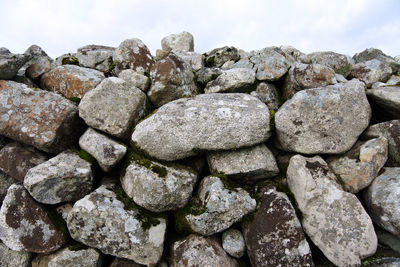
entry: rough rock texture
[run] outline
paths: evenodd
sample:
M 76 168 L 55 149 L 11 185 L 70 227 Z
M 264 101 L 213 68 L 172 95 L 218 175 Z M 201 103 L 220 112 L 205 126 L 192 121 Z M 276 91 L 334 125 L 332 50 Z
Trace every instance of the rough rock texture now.
M 104 186 L 101 186 L 93 192 L 75 203 L 73 208 L 68 216 L 67 225 L 72 238 L 87 245 L 98 249 L 103 253 L 133 260 L 138 263 L 143 264 L 154 264 L 158 262 L 163 252 L 164 236 L 166 229 L 166 223 L 165 219 L 158 217 L 146 218 L 138 209 L 127 203 L 124 197 L 123 203 L 114 192 Z
M 239 187 L 230 188 L 226 186 L 220 178 L 213 176 L 207 176 L 201 181 L 198 193 L 198 197 L 204 209 L 204 212 L 200 214 L 194 214 L 188 213 L 182 218 L 191 230 L 199 234 L 208 236 L 228 229 L 233 223 L 240 221 L 242 217 L 255 210 L 256 206 L 256 200 L 252 198 L 248 192 Z
M 206 66 L 211 67 L 215 66 L 216 67 L 220 67 L 225 63 L 229 61 L 234 61 L 234 62 L 240 59 L 239 51 L 235 47 L 231 47 L 225 46 L 226 47 L 217 48 L 205 53 L 205 58 Z
M 175 167 L 171 167 L 151 161 L 137 160 L 127 167 L 125 175 L 121 179 L 122 186 L 127 195 L 132 198 L 134 202 L 148 210 L 155 212 L 159 212 L 178 209 L 184 207 L 191 196 L 194 186 L 197 180 L 197 174 L 186 169 Z
M 386 162 L 388 157 L 388 140 L 384 137 L 379 137 L 368 141 L 361 145 L 357 146 L 342 156 L 333 157 L 328 159 L 329 166 L 341 181 L 344 189 L 349 192 L 356 193 L 368 186 L 378 174 L 380 170 Z
M 130 69 L 128 69 L 120 72 L 118 77 L 124 80 L 128 83 L 131 83 L 133 86 L 138 88 L 144 92 L 147 92 L 149 88 L 150 84 L 150 78 L 142 74 L 140 74 Z
M 62 233 L 56 229 L 54 225 L 49 218 L 47 213 L 43 207 L 36 203 L 22 185 L 14 184 L 9 188 L 0 210 L 0 238 L 6 246 L 16 251 L 27 251 L 37 253 L 46 253 L 54 251 L 60 248 L 65 243 L 64 238 Z
M 150 155 L 161 160 L 176 160 L 191 156 L 202 150 L 219 150 L 234 149 L 261 143 L 268 139 L 270 135 L 269 116 L 269 111 L 266 105 L 256 98 L 245 94 L 205 94 L 190 98 L 180 99 L 169 103 L 159 108 L 155 114 L 137 125 L 132 135 L 132 140 L 141 149 Z
M 129 135 L 132 128 L 144 114 L 146 100 L 146 96 L 142 91 L 121 79 L 113 77 L 111 77 L 102 81 L 97 87 L 86 94 L 82 99 L 79 105 L 79 116 L 91 127 L 105 132 L 120 138 L 127 138 Z
M 67 247 L 49 255 L 38 255 L 32 262 L 32 267 L 73 267 L 78 266 L 91 267 L 95 267 L 99 266 L 100 260 L 100 253 L 95 250 L 91 248 L 78 250 L 71 250 Z
M 302 225 L 304 230 L 311 239 L 331 262 L 338 266 L 351 266 L 360 265 L 362 259 L 374 254 L 377 248 L 377 239 L 372 222 L 370 218 L 359 201 L 356 196 L 350 193 L 343 191 L 335 176 L 330 170 L 327 164 L 320 157 L 306 158 L 300 155 L 296 155 L 291 158 L 287 171 L 287 179 L 289 187 L 295 197 L 298 207 L 303 214 Z
M 279 48 L 271 47 L 273 48 L 265 48 L 261 50 L 257 51 L 250 57 L 250 61 L 254 64 L 253 70 L 256 71 L 256 76 L 257 80 L 264 81 L 274 81 L 278 80 L 286 74 L 290 66 L 284 55 L 282 55 Z
M 2 243 L 0 241 L 0 266 L 3 267 L 28 267 L 32 266 L 30 265 L 32 254 L 28 252 L 20 251 L 16 251 L 12 250 Z
M 295 211 L 286 194 L 277 191 L 275 187 L 271 185 L 267 185 L 261 189 L 259 195 L 261 203 L 258 209 L 250 219 L 244 221 L 242 225 L 243 231 L 248 253 L 252 266 L 314 266 L 312 259 L 311 251 L 300 223 L 296 215 Z
M 367 139 L 377 138 L 381 136 L 385 137 L 388 141 L 388 158 L 385 166 L 391 167 L 395 167 L 400 166 L 400 120 L 393 120 L 389 121 L 372 125 L 363 133 L 363 137 Z
M 88 128 L 83 135 L 79 138 L 79 146 L 93 156 L 97 161 L 102 170 L 106 172 L 110 171 L 124 156 L 126 154 L 127 150 L 126 146 L 121 144 L 102 134 L 98 132 L 91 128 Z
M 48 56 L 40 47 L 36 45 L 32 45 L 26 50 L 24 54 L 30 60 L 20 69 L 19 74 L 22 68 L 23 69 L 24 69 L 27 76 L 32 79 L 36 79 L 38 78 L 45 73 L 51 70 L 51 68 L 53 64 L 53 59 Z
M 373 48 L 369 48 L 359 53 L 356 53 L 353 57 L 353 58 L 356 62 L 357 63 L 364 62 L 375 59 L 388 65 L 395 71 L 393 72 L 398 72 L 400 69 L 400 62 L 397 60 L 383 53 L 381 50 Z
M 116 257 L 112 262 L 110 266 L 111 267 L 142 267 L 145 265 L 139 264 L 131 260 L 129 260 L 121 258 Z M 163 266 L 159 266 L 159 264 L 158 262 L 157 267 L 161 267 Z M 166 267 L 168 267 L 167 265 Z
M 302 57 L 302 62 L 309 64 L 321 64 L 333 69 L 337 73 L 342 75 L 346 78 L 350 73 L 355 60 L 346 55 L 340 54 L 334 52 L 328 51 L 323 51 L 321 52 L 316 52 L 308 54 Z
M 391 168 L 385 167 L 382 172 L 371 184 L 364 193 L 364 199 L 371 217 L 375 223 L 387 231 L 400 238 L 400 209 L 398 202 L 400 195 L 400 168 Z
M 3 201 L 3 200 L 7 193 L 8 188 L 13 184 L 15 183 L 15 180 L 8 175 L 1 171 L 0 172 L 0 206 Z
M 99 45 L 88 45 L 77 49 L 76 56 L 79 62 L 79 65 L 85 67 L 98 70 L 106 73 L 111 72 L 113 60 L 112 61 L 115 48 L 111 47 Z
M 175 49 L 174 54 L 191 67 L 193 71 L 198 71 L 205 67 L 204 58 L 204 56 L 205 55 L 193 52 L 176 51 Z
M 73 208 L 73 204 L 69 203 L 66 203 L 62 205 L 57 207 L 56 210 L 57 213 L 61 215 L 62 218 L 66 221 L 67 221 L 67 218 L 69 213 L 72 209 Z
M 165 37 L 161 40 L 161 45 L 163 50 L 166 51 L 176 50 L 189 52 L 190 51 L 194 51 L 194 40 L 193 35 L 188 32 L 184 31 L 184 32 L 177 34 L 172 34 Z
M 170 53 L 168 56 L 156 62 L 151 70 L 150 75 L 152 82 L 151 87 L 147 94 L 152 103 L 157 107 L 159 107 L 171 101 L 184 97 L 189 97 L 198 94 L 198 89 L 194 81 L 194 75 L 192 71 L 192 68 L 173 53 Z
M 208 238 L 192 234 L 183 239 L 175 242 L 172 247 L 169 259 L 170 266 L 173 267 L 183 266 L 190 267 L 200 266 L 209 267 L 231 267 L 238 266 L 237 262 L 233 259 L 229 257 L 218 242 L 212 238 Z
M 0 150 L 0 170 L 4 172 L 10 176 L 14 179 L 18 181 L 23 182 L 25 176 L 29 169 L 48 160 L 48 156 L 32 147 L 31 146 L 23 145 L 17 142 L 13 142 L 8 144 Z
M 124 40 L 115 51 L 113 57 L 113 61 L 115 65 L 115 73 L 118 75 L 122 70 L 127 69 L 131 69 L 141 74 L 149 73 L 154 63 L 154 60 L 149 50 L 145 44 L 141 40 L 136 38 Z
M 80 121 L 78 117 L 78 108 L 70 101 L 55 93 L 37 89 L 37 90 L 30 89 L 26 85 L 10 81 L 0 81 L 0 134 L 8 137 L 20 142 L 31 145 L 41 150 L 52 153 L 56 153 L 60 152 L 75 142 L 80 132 Z
M 263 83 L 258 84 L 255 91 L 251 92 L 251 94 L 259 99 L 268 106 L 269 110 L 274 110 L 274 111 L 278 110 L 279 107 L 281 103 L 280 102 L 280 98 L 277 87 L 275 85 L 267 83 L 261 82 Z
M 196 70 L 196 75 L 197 81 L 198 83 L 204 86 L 206 86 L 207 83 L 215 79 L 220 75 L 222 74 L 222 70 L 219 68 L 203 68 L 197 71 Z
M 376 59 L 375 59 L 364 62 L 358 63 L 355 65 L 353 67 L 350 74 L 350 77 L 359 79 L 365 83 L 367 87 L 371 87 L 374 83 L 379 81 L 386 82 L 390 77 L 392 73 L 392 68 L 387 64 Z
M 384 230 L 378 227 L 377 226 L 375 230 L 378 238 L 379 243 L 385 245 L 389 247 L 398 253 L 400 253 L 400 238 L 399 238 Z
M 18 71 L 26 62 L 29 58 L 24 55 L 17 54 L 13 54 L 7 49 L 3 47 L 0 47 L 0 80 L 4 80 L 11 79 L 16 75 Z
M 346 83 L 342 83 L 321 88 L 303 90 L 297 93 L 288 101 L 283 104 L 275 115 L 275 121 L 277 138 L 281 146 L 285 150 L 306 154 L 316 154 L 320 153 L 329 154 L 336 154 L 344 152 L 350 149 L 355 143 L 359 136 L 365 129 L 368 126 L 371 114 L 371 110 L 365 94 L 363 83 L 355 80 Z
M 255 73 L 253 70 L 244 68 L 236 68 L 224 71 L 218 76 L 215 80 L 211 81 L 206 85 L 205 89 L 205 93 L 211 93 L 234 92 L 244 92 L 250 88 L 254 84 L 255 80 Z
M 295 48 L 289 45 L 283 45 L 285 46 L 281 46 L 280 49 L 288 60 L 292 64 L 296 61 L 301 62 L 301 59 L 306 56 L 306 54 Z
M 383 86 L 385 87 L 380 87 L 373 89 L 367 90 L 367 94 L 372 100 L 374 102 L 379 106 L 386 112 L 390 114 L 393 118 L 398 119 L 400 119 L 400 87 L 398 86 Z
M 73 65 L 64 65 L 55 68 L 41 77 L 41 85 L 43 89 L 60 93 L 67 98 L 81 98 L 89 91 L 96 87 L 105 77 L 103 73 L 99 71 L 87 68 L 85 68 Z
M 231 256 L 237 258 L 241 258 L 244 254 L 246 248 L 245 246 L 245 242 L 242 234 L 239 230 L 235 229 L 229 229 L 223 233 L 222 238 L 222 246 L 225 251 Z
M 207 160 L 211 173 L 223 173 L 229 177 L 241 183 L 254 183 L 263 179 L 275 176 L 280 172 L 272 152 L 263 144 L 261 144 L 256 146 L 248 148 L 244 148 L 233 151 L 221 151 L 211 152 L 207 154 Z
M 49 204 L 55 204 L 68 201 L 76 201 L 92 191 L 93 183 L 93 176 L 90 163 L 85 160 L 80 158 L 76 152 L 66 151 L 48 160 L 30 169 L 27 173 L 24 180 L 24 185 L 34 199 L 40 203 Z

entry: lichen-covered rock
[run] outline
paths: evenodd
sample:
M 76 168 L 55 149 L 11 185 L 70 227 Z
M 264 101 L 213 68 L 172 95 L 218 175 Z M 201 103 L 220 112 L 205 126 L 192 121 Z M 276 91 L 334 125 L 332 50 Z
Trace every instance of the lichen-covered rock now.
M 231 256 L 237 258 L 241 258 L 244 254 L 246 248 L 244 239 L 242 234 L 239 230 L 235 229 L 229 229 L 223 233 L 222 236 L 222 246 L 225 251 Z
M 160 108 L 151 116 L 137 125 L 132 135 L 132 140 L 141 149 L 153 157 L 163 160 L 171 161 L 195 155 L 201 150 L 225 150 L 254 145 L 265 141 L 270 137 L 269 111 L 266 105 L 256 98 L 246 94 L 204 94 L 189 98 L 181 99 L 168 103 Z
M 169 102 L 180 98 L 194 96 L 199 92 L 194 80 L 194 75 L 190 66 L 183 61 L 172 52 L 168 56 L 156 62 L 151 70 L 150 75 L 152 82 L 151 88 L 147 93 L 151 101 L 155 106 L 159 107 Z
M 51 67 L 53 68 L 64 65 L 74 65 L 78 66 L 79 65 L 79 61 L 77 57 L 76 58 L 76 53 L 65 53 L 67 54 L 62 54 L 62 55 L 56 58 L 55 57 L 54 65 Z
M 158 217 L 147 217 L 136 208 L 127 200 L 125 196 L 118 195 L 103 185 L 90 194 L 75 203 L 73 208 L 68 216 L 67 225 L 72 238 L 88 246 L 99 249 L 102 253 L 133 260 L 138 263 L 148 265 L 157 263 L 162 256 L 166 226 L 166 222 L 164 218 Z
M 30 267 L 30 266 L 32 255 L 31 253 L 23 251 L 16 251 L 12 250 L 2 243 L 0 241 L 0 266 L 3 267 Z
M 76 201 L 92 191 L 93 183 L 93 176 L 90 163 L 83 159 L 81 159 L 77 153 L 72 151 L 66 151 L 48 160 L 30 169 L 27 173 L 24 180 L 24 185 L 34 199 L 40 203 L 49 204 L 55 204 L 68 201 Z
M 114 72 L 118 75 L 122 70 L 127 69 L 131 69 L 141 74 L 148 74 L 154 63 L 154 59 L 146 45 L 139 39 L 135 38 L 124 40 L 114 52 L 113 59 L 115 66 Z
M 0 206 L 7 193 L 8 188 L 13 184 L 15 183 L 15 180 L 11 177 L 5 173 L 1 171 L 0 172 Z
M 32 267 L 61 267 L 59 266 L 68 267 L 80 266 L 91 267 L 96 267 L 100 265 L 100 253 L 95 250 L 96 249 L 91 248 L 76 250 L 71 249 L 67 247 L 49 255 L 41 254 L 35 257 L 35 258 L 32 262 Z
M 320 153 L 329 154 L 337 154 L 342 153 L 350 149 L 355 143 L 360 135 L 368 125 L 371 115 L 371 109 L 365 94 L 365 88 L 362 82 L 355 80 L 346 83 L 342 83 L 321 88 L 307 89 L 301 91 L 297 93 L 289 100 L 283 104 L 275 115 L 275 120 L 277 139 L 281 146 L 284 150 L 307 154 L 316 154 Z
M 79 62 L 79 65 L 85 67 L 97 70 L 106 73 L 112 72 L 113 56 L 115 49 L 114 47 L 111 47 L 99 45 L 87 45 L 77 49 L 76 56 Z
M 130 69 L 128 69 L 120 72 L 118 77 L 122 79 L 143 91 L 143 92 L 147 92 L 149 88 L 150 84 L 150 78 L 142 74 L 136 72 Z
M 365 83 L 367 87 L 371 87 L 375 82 L 386 82 L 390 77 L 392 73 L 392 68 L 387 64 L 376 59 L 375 59 L 355 64 L 351 70 L 350 77 L 359 79 Z
M 221 67 L 225 62 L 232 61 L 236 61 L 240 59 L 239 51 L 235 47 L 231 47 L 225 46 L 224 47 L 213 49 L 213 50 L 206 53 L 205 54 L 205 60 L 206 66 L 211 67 L 215 66 L 216 67 Z
M 197 71 L 196 70 L 196 75 L 197 81 L 198 83 L 204 86 L 209 82 L 216 79 L 218 76 L 222 74 L 222 70 L 219 68 L 203 68 Z
M 4 172 L 10 176 L 14 179 L 18 181 L 23 182 L 25 176 L 29 169 L 38 165 L 48 160 L 48 156 L 32 147 L 31 146 L 23 145 L 17 142 L 13 142 L 8 144 L 0 150 L 0 170 Z
M 67 98 L 81 98 L 89 91 L 96 87 L 105 77 L 103 73 L 99 71 L 87 68 L 85 68 L 73 65 L 63 65 L 55 68 L 45 74 L 41 78 L 41 85 L 43 89 L 60 93 Z
M 281 103 L 280 102 L 280 98 L 277 87 L 275 85 L 268 83 L 267 83 L 262 82 L 257 85 L 256 90 L 251 92 L 251 94 L 259 99 L 268 106 L 269 110 L 274 110 L 274 111 L 278 110 L 279 107 Z
M 199 53 L 191 52 L 178 51 L 174 50 L 174 54 L 191 67 L 194 72 L 198 71 L 205 67 L 204 59 L 204 55 Z
M 165 37 L 161 40 L 161 45 L 163 50 L 166 51 L 176 50 L 183 51 L 188 51 L 186 52 L 194 51 L 194 40 L 193 35 L 188 32 L 184 31 L 182 33 L 176 34 L 172 34 Z
M 79 116 L 91 127 L 120 138 L 127 138 L 129 135 L 131 130 L 144 114 L 146 102 L 146 95 L 139 89 L 121 79 L 115 77 L 111 77 L 104 80 L 94 89 L 88 92 L 81 100 L 79 106 Z
M 81 123 L 78 117 L 78 109 L 74 103 L 64 98 L 58 94 L 38 89 L 34 90 L 23 84 L 10 81 L 0 81 L 0 134 L 20 142 L 31 145 L 46 152 L 54 153 L 58 153 L 74 144 L 79 136 Z
M 267 185 L 260 190 L 259 195 L 261 203 L 258 209 L 250 219 L 246 220 L 242 223 L 242 227 L 248 253 L 252 266 L 314 266 L 312 259 L 311 251 L 300 223 L 296 215 L 295 211 L 286 194 L 277 191 L 275 187 L 271 185 Z
M 197 174 L 193 171 L 187 169 L 164 165 L 153 161 L 143 159 L 135 161 L 127 167 L 125 174 L 121 179 L 122 186 L 127 195 L 132 198 L 134 202 L 148 210 L 155 212 L 159 212 L 178 209 L 183 207 L 188 201 L 192 194 L 193 189 L 197 179 Z
M 27 76 L 32 79 L 36 79 L 38 78 L 45 73 L 51 70 L 53 63 L 53 59 L 48 56 L 40 47 L 36 45 L 32 45 L 25 51 L 24 55 L 26 55 L 29 60 L 20 70 L 19 72 L 20 74 L 21 69 L 24 69 Z
M 336 83 L 335 72 L 332 68 L 319 64 L 310 64 L 296 63 L 292 65 L 284 82 L 283 91 L 283 99 L 290 99 L 297 92 L 304 89 L 322 87 Z
M 6 246 L 16 251 L 25 251 L 37 253 L 47 253 L 52 252 L 60 248 L 65 242 L 63 234 L 58 230 L 50 219 L 45 209 L 34 201 L 34 200 L 22 185 L 14 184 L 9 188 L 0 210 L 0 238 Z
M 397 58 L 393 58 L 385 54 L 380 50 L 375 48 L 368 48 L 370 49 L 366 49 L 363 51 L 354 55 L 353 58 L 355 61 L 357 63 L 369 61 L 375 59 L 388 65 L 392 68 L 394 72 L 398 72 L 400 69 L 400 62 L 395 60 Z
M 377 248 L 377 239 L 372 222 L 362 205 L 355 195 L 347 192 L 343 191 L 335 176 L 330 170 L 328 165 L 318 156 L 311 158 L 307 158 L 300 155 L 296 155 L 291 158 L 287 171 L 287 178 L 289 187 L 295 197 L 298 207 L 302 213 L 302 225 L 304 230 L 311 239 L 331 262 L 338 266 L 353 266 L 360 265 L 362 259 L 374 254 Z
M 288 60 L 292 64 L 297 61 L 301 63 L 301 59 L 306 56 L 306 54 L 295 48 L 291 46 L 287 45 L 283 46 L 281 46 L 280 49 Z
M 202 213 L 196 214 L 190 213 L 184 214 L 181 223 L 186 224 L 192 232 L 207 236 L 226 230 L 233 224 L 241 220 L 247 214 L 255 210 L 256 206 L 256 200 L 251 197 L 249 193 L 240 187 L 230 186 L 226 186 L 221 179 L 215 176 L 207 176 L 201 181 L 198 193 L 198 198 L 200 202 Z
M 204 237 L 192 234 L 183 239 L 180 240 L 173 243 L 169 259 L 169 263 L 171 267 L 185 266 L 188 267 L 202 266 L 207 267 L 234 267 L 238 266 L 237 262 L 233 259 L 228 256 L 219 243 L 215 240 L 211 238 Z
M 17 54 L 13 54 L 7 49 L 1 46 L 0 51 L 0 80 L 6 80 L 11 79 L 17 74 L 19 69 L 24 65 L 29 58 L 25 55 Z
M 248 148 L 244 148 L 232 151 L 223 151 L 209 152 L 207 155 L 207 160 L 211 173 L 223 173 L 233 180 L 234 178 L 237 182 L 244 183 L 255 183 L 263 179 L 272 177 L 277 175 L 279 171 L 276 161 L 271 151 L 263 144 L 262 144 Z
M 308 54 L 302 57 L 302 62 L 309 64 L 319 64 L 324 65 L 332 69 L 337 73 L 342 75 L 346 77 L 350 74 L 354 61 L 352 58 L 346 55 L 340 54 L 334 52 L 328 51 L 324 51 L 322 52 L 316 52 Z
M 247 90 L 249 90 L 255 81 L 255 73 L 253 70 L 244 68 L 236 68 L 224 71 L 218 76 L 215 80 L 211 81 L 206 85 L 205 89 L 205 93 L 211 93 L 234 92 L 244 92 Z
M 396 119 L 400 119 L 400 87 L 396 86 L 382 86 L 384 87 L 380 87 L 373 89 L 367 90 L 367 94 L 372 100 L 375 103 L 379 106 L 386 112 Z
M 400 238 L 400 209 L 398 202 L 400 195 L 400 168 L 391 168 L 385 167 L 382 172 L 372 183 L 366 190 L 364 193 L 364 200 L 373 221 L 378 225 L 387 231 Z
M 355 147 L 345 154 L 340 156 L 335 156 L 328 159 L 329 166 L 341 181 L 344 189 L 349 192 L 356 193 L 368 186 L 378 174 L 380 170 L 386 162 L 388 157 L 388 140 L 384 137 L 379 137 L 368 141 Z
M 290 66 L 287 60 L 280 49 L 275 47 L 269 47 L 255 52 L 251 57 L 250 55 L 250 60 L 254 65 L 253 69 L 256 73 L 256 79 L 262 81 L 274 81 L 278 80 L 286 74 Z
M 108 172 L 123 158 L 127 151 L 127 147 L 98 132 L 91 128 L 88 128 L 83 135 L 79 138 L 79 144 L 80 148 L 86 151 L 96 159 L 99 165 L 103 171 Z

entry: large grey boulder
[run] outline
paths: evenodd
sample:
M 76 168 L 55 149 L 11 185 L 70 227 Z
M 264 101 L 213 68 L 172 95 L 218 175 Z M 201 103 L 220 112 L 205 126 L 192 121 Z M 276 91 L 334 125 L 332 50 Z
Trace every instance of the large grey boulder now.
M 13 54 L 7 49 L 1 46 L 0 51 L 0 80 L 5 80 L 12 79 L 18 72 L 18 70 L 30 59 L 25 55 L 17 54 Z
M 16 251 L 25 251 L 37 253 L 47 253 L 55 251 L 65 244 L 65 238 L 62 232 L 58 230 L 51 220 L 46 210 L 34 201 L 34 200 L 21 184 L 14 184 L 9 188 L 0 210 L 0 238 L 6 246 Z
M 223 173 L 231 179 L 235 179 L 237 182 L 244 183 L 256 183 L 257 181 L 275 176 L 280 172 L 276 162 L 275 158 L 270 150 L 269 150 L 264 143 L 256 146 L 248 148 L 244 148 L 232 151 L 216 151 L 207 153 L 207 160 L 211 173 Z
M 367 87 L 371 87 L 374 83 L 379 82 L 386 82 L 390 77 L 392 73 L 392 68 L 387 64 L 376 59 L 373 59 L 368 61 L 355 64 L 352 69 L 350 76 L 352 78 L 356 78 L 364 82 Z
M 2 243 L 0 241 L 0 260 L 1 258 L 0 266 L 3 267 L 30 267 L 31 263 L 32 253 L 27 252 L 23 251 L 16 251 L 12 250 Z
M 355 64 L 354 60 L 349 56 L 329 51 L 323 51 L 321 52 L 314 52 L 306 55 L 301 58 L 301 61 L 308 64 L 321 64 L 333 69 L 337 74 L 340 74 L 346 77 L 350 74 L 353 64 Z
M 328 165 L 318 156 L 311 158 L 307 158 L 300 155 L 296 155 L 291 158 L 287 171 L 287 180 L 289 187 L 295 198 L 299 209 L 302 213 L 302 225 L 304 230 L 313 242 L 324 254 L 331 262 L 338 266 L 353 266 L 360 265 L 362 259 L 374 254 L 377 248 L 377 239 L 371 219 L 366 212 L 360 202 L 355 195 L 344 191 L 337 181 L 335 176 L 330 170 Z
M 32 267 L 57 267 L 61 266 L 66 267 L 80 266 L 91 267 L 98 267 L 100 264 L 100 253 L 95 250 L 96 249 L 90 248 L 82 249 L 78 250 L 74 250 L 67 247 L 48 255 L 42 254 L 38 254 L 32 262 Z
M 267 106 L 255 97 L 245 94 L 203 94 L 194 97 L 176 100 L 165 105 L 158 109 L 156 113 L 137 125 L 132 135 L 132 141 L 141 149 L 153 157 L 163 160 L 171 161 L 195 155 L 200 151 L 209 150 L 222 150 L 235 149 L 260 143 L 265 141 L 270 137 L 269 112 Z
M 283 54 L 284 54 L 279 48 L 273 47 L 270 47 L 257 51 L 251 55 L 249 59 L 254 65 L 253 69 L 256 73 L 257 80 L 264 81 L 274 81 L 278 80 L 286 74 L 290 66 L 289 62 Z
M 80 158 L 76 152 L 70 151 L 66 151 L 30 169 L 27 173 L 24 180 L 24 185 L 34 199 L 40 203 L 49 204 L 55 204 L 68 201 L 76 201 L 92 191 L 93 183 L 93 174 L 91 168 L 91 164 L 85 160 Z
M 193 35 L 188 32 L 184 31 L 182 33 L 176 34 L 172 34 L 165 37 L 161 40 L 161 45 L 163 50 L 168 52 L 172 50 L 186 51 L 187 52 L 194 51 L 194 40 Z
M 222 246 L 225 251 L 231 256 L 236 258 L 240 258 L 244 255 L 246 247 L 244 238 L 242 234 L 239 230 L 235 229 L 229 229 L 223 233 L 222 236 Z
M 396 119 L 400 119 L 400 87 L 396 86 L 384 86 L 382 87 L 375 88 L 373 89 L 367 90 L 367 94 L 372 100 L 375 103 L 380 107 L 382 108 L 384 112 L 386 112 Z
M 178 209 L 183 207 L 188 201 L 192 194 L 197 178 L 197 173 L 185 168 L 164 165 L 150 160 L 138 160 L 131 163 L 127 168 L 125 174 L 121 179 L 122 186 L 127 195 L 132 198 L 134 202 L 148 210 L 155 212 L 159 212 Z
M 85 67 L 97 70 L 106 73 L 112 72 L 113 56 L 115 49 L 114 47 L 111 47 L 99 45 L 87 45 L 77 49 L 76 56 L 79 62 L 79 65 Z
M 261 201 L 260 205 L 254 215 L 248 219 L 243 221 L 242 227 L 248 253 L 252 266 L 314 266 L 312 259 L 311 251 L 300 223 L 296 215 L 295 211 L 286 194 L 277 191 L 275 187 L 271 185 L 267 185 L 262 188 L 259 193 L 259 197 Z
M 15 140 L 35 147 L 46 152 L 54 153 L 58 153 L 74 144 L 79 136 L 81 123 L 78 117 L 78 109 L 74 103 L 55 93 L 37 89 L 32 89 L 23 84 L 10 81 L 0 81 L 0 134 Z
M 393 168 L 385 167 L 382 172 L 371 184 L 364 193 L 364 199 L 370 215 L 374 222 L 385 230 L 400 238 L 400 209 L 398 204 L 398 200 L 400 196 L 400 168 Z
M 275 120 L 277 139 L 281 146 L 284 150 L 307 154 L 337 154 L 342 153 L 350 149 L 355 143 L 360 135 L 368 125 L 371 115 L 371 109 L 365 94 L 365 88 L 362 82 L 355 80 L 346 83 L 342 83 L 321 88 L 309 89 L 304 90 L 297 93 L 289 100 L 283 104 L 275 115 Z
M 144 114 L 146 102 L 146 95 L 139 89 L 121 79 L 115 77 L 111 77 L 104 80 L 94 89 L 88 92 L 82 99 L 79 105 L 79 116 L 91 127 L 120 138 L 127 138 L 129 135 L 132 128 Z
M 244 68 L 236 68 L 224 71 L 218 76 L 215 80 L 211 81 L 206 85 L 205 89 L 205 93 L 211 93 L 234 92 L 244 92 L 247 90 L 249 90 L 255 81 L 255 73 L 253 70 Z
M 90 247 L 99 249 L 102 253 L 133 260 L 138 263 L 147 265 L 156 264 L 160 259 L 163 253 L 164 237 L 166 229 L 166 219 L 153 215 L 148 215 L 144 214 L 130 202 L 126 200 L 126 194 L 124 197 L 122 189 L 114 189 L 116 193 L 106 186 L 102 185 L 93 192 L 75 203 L 73 208 L 68 215 L 67 225 L 72 238 Z

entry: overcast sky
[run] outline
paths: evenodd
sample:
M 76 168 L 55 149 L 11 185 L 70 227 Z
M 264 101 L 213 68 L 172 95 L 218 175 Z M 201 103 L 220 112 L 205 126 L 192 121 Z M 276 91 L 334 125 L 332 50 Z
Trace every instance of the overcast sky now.
M 248 51 L 270 46 L 291 45 L 306 53 L 317 51 L 333 51 L 350 55 L 371 47 L 377 47 L 392 56 L 400 55 L 400 0 L 278 0 L 274 1 L 266 0 L 170 0 L 166 1 L 136 0 L 0 0 L 0 19 L 1 31 L 0 44 L 15 53 L 23 53 L 32 43 L 41 46 L 52 58 L 68 52 L 75 52 L 77 48 L 90 44 L 117 46 L 125 39 L 134 37 L 142 40 L 153 53 L 161 46 L 160 42 L 163 37 L 172 33 L 188 31 L 194 35 L 195 51 L 202 53 L 217 47 L 231 45 Z

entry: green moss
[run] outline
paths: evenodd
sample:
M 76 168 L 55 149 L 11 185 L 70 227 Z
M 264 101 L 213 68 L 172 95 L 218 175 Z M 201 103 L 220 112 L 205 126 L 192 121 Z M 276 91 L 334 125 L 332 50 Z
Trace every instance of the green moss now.
M 113 63 L 111 64 L 110 65 L 108 71 L 108 73 L 112 73 L 114 70 L 116 66 L 116 65 L 117 64 Z
M 96 163 L 96 159 L 86 151 L 82 149 L 80 150 L 79 150 L 78 154 L 81 159 L 83 159 L 92 164 Z
M 341 68 L 340 69 L 335 72 L 344 76 L 349 74 L 352 68 L 351 64 L 347 64 Z
M 34 87 L 30 89 L 34 90 L 32 91 L 39 91 L 40 89 L 41 88 Z
M 193 232 L 191 228 L 186 219 L 186 216 L 189 215 L 199 216 L 207 211 L 206 207 L 202 205 L 201 200 L 196 197 L 194 197 L 187 203 L 185 207 L 182 208 L 175 212 L 174 217 L 175 215 L 175 229 L 177 232 L 185 235 Z
M 62 60 L 62 65 L 79 65 L 79 61 L 78 58 L 71 56 L 67 56 L 69 57 L 64 57 Z
M 270 129 L 272 132 L 275 128 L 275 117 L 276 111 L 274 110 L 270 110 Z
M 152 164 L 151 167 L 150 167 L 153 172 L 157 173 L 159 177 L 166 177 L 168 173 L 167 169 L 163 167 L 158 165 Z
M 214 65 L 215 61 L 215 56 L 212 56 L 207 58 L 205 63 L 207 64 L 205 65 L 209 67 Z
M 76 97 L 70 97 L 72 98 L 67 98 L 70 100 L 78 104 L 80 103 L 81 99 L 82 98 Z
M 355 152 L 357 153 L 354 153 L 353 157 L 357 160 L 359 161 L 360 159 L 360 152 Z
M 56 210 L 52 209 L 48 209 L 47 212 L 48 217 L 56 229 L 57 231 L 61 232 L 65 241 L 67 241 L 71 239 L 69 233 L 67 226 L 67 225 L 61 214 L 59 214 Z
M 241 188 L 241 186 L 227 177 L 227 175 L 223 173 L 212 173 L 211 176 L 214 176 L 219 178 L 222 182 L 225 188 L 226 189 L 232 191 L 238 191 L 238 188 Z

